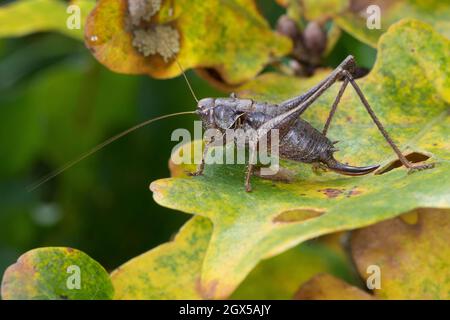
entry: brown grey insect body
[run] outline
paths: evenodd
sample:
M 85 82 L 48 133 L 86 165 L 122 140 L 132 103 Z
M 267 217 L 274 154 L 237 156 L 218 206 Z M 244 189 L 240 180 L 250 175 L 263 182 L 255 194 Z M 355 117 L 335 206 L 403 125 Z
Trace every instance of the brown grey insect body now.
M 256 130 L 258 139 L 265 137 L 270 137 L 269 133 L 273 128 L 278 130 L 280 139 L 279 148 L 280 157 L 307 163 L 313 163 L 318 162 L 337 172 L 347 175 L 363 175 L 375 171 L 379 166 L 375 165 L 364 167 L 355 167 L 341 163 L 334 158 L 334 154 L 337 150 L 334 143 L 327 138 L 326 134 L 339 102 L 348 84 L 354 88 L 362 103 L 381 133 L 397 155 L 402 164 L 411 169 L 423 169 L 432 167 L 432 164 L 416 165 L 409 162 L 390 137 L 375 114 L 359 87 L 354 80 L 352 74 L 355 69 L 355 62 L 353 56 L 348 56 L 329 76 L 307 92 L 277 105 L 254 101 L 250 99 L 240 99 L 233 94 L 228 98 L 206 98 L 199 101 L 197 112 L 200 116 L 205 128 L 219 129 L 224 135 L 227 129 L 235 129 L 239 128 Z M 342 80 L 342 84 L 338 94 L 333 104 L 328 118 L 322 132 L 318 131 L 305 120 L 300 118 L 301 114 L 329 88 L 336 82 Z M 255 165 L 249 163 L 246 178 L 246 190 L 251 191 L 250 179 Z M 193 175 L 201 175 L 204 169 L 204 160 L 198 169 Z M 208 142 L 204 152 L 204 157 L 208 149 Z
M 329 139 L 312 126 L 306 121 L 300 118 L 299 118 L 293 126 L 281 140 L 280 143 L 280 157 L 307 163 L 320 162 L 327 163 L 329 159 L 333 158 L 333 153 L 337 150 Z
M 337 151 L 333 142 L 307 122 L 301 118 L 297 118 L 288 126 L 279 127 L 280 133 L 279 153 L 281 158 L 307 163 L 322 163 L 326 165 L 330 168 L 343 174 L 352 175 L 359 175 L 366 174 L 378 168 L 378 166 L 362 167 L 354 167 L 345 165 L 335 160 L 333 153 Z M 286 112 L 285 104 L 278 105 L 259 102 L 248 99 L 240 99 L 233 96 L 229 98 L 204 99 L 199 102 L 200 112 L 205 128 L 212 128 L 220 130 L 224 135 L 227 129 L 243 129 L 244 132 L 248 130 L 255 130 L 276 117 Z

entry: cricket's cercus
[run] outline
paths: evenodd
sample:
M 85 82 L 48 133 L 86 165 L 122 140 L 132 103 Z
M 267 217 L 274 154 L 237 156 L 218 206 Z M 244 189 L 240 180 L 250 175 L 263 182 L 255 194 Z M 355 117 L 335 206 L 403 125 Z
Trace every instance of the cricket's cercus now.
M 321 165 L 341 174 L 348 175 L 365 175 L 377 169 L 379 165 L 357 167 L 344 164 L 335 159 L 333 155 L 337 150 L 334 143 L 326 137 L 327 132 L 340 100 L 348 84 L 352 85 L 370 116 L 403 165 L 411 170 L 419 170 L 433 167 L 433 163 L 425 164 L 414 164 L 407 159 L 390 137 L 376 115 L 353 77 L 356 66 L 353 56 L 348 56 L 330 75 L 314 87 L 305 93 L 276 105 L 263 102 L 257 102 L 250 99 L 242 99 L 233 94 L 228 98 L 206 98 L 198 100 L 179 62 L 175 59 L 197 104 L 197 110 L 165 115 L 145 121 L 110 138 L 79 157 L 46 176 L 28 188 L 32 191 L 113 142 L 138 129 L 160 120 L 175 116 L 189 114 L 198 114 L 205 128 L 219 130 L 223 138 L 229 129 L 234 129 L 234 139 L 242 141 L 236 133 L 242 133 L 244 137 L 244 143 L 249 149 L 250 157 L 245 178 L 245 188 L 247 192 L 251 191 L 250 179 L 254 171 L 256 152 L 263 141 L 272 146 L 272 131 L 277 131 L 279 158 Z M 300 118 L 303 112 L 337 81 L 342 81 L 342 85 L 332 106 L 322 132 L 315 129 L 306 121 Z M 206 144 L 202 159 L 197 171 L 190 175 L 196 176 L 203 173 L 205 165 L 205 159 L 209 146 L 215 142 L 211 139 Z M 248 135 L 246 131 L 251 131 L 253 135 Z
M 233 94 L 228 98 L 206 98 L 198 101 L 197 112 L 200 116 L 205 128 L 220 130 L 224 136 L 229 128 L 256 131 L 256 139 L 255 143 L 246 142 L 250 156 L 255 155 L 260 139 L 271 139 L 270 131 L 274 129 L 279 132 L 279 158 L 302 162 L 320 164 L 336 172 L 346 175 L 365 175 L 377 169 L 380 165 L 374 165 L 363 167 L 357 167 L 344 164 L 335 159 L 333 155 L 337 150 L 335 146 L 336 142 L 332 142 L 327 138 L 326 134 L 341 98 L 348 84 L 352 85 L 364 106 L 381 133 L 397 155 L 402 164 L 411 170 L 419 170 L 433 167 L 433 164 L 414 164 L 407 160 L 400 150 L 390 137 L 371 107 L 353 77 L 356 66 L 353 56 L 348 56 L 331 74 L 317 85 L 302 95 L 292 98 L 277 105 L 254 101 L 250 99 L 240 99 Z M 330 87 L 337 81 L 343 81 L 338 94 L 334 102 L 322 132 L 316 129 L 299 116 Z M 210 139 L 206 144 L 202 161 L 197 170 L 190 175 L 202 175 L 205 165 L 205 158 L 208 148 L 214 141 Z M 245 180 L 245 188 L 247 192 L 251 191 L 250 179 L 254 170 L 254 162 L 249 162 Z

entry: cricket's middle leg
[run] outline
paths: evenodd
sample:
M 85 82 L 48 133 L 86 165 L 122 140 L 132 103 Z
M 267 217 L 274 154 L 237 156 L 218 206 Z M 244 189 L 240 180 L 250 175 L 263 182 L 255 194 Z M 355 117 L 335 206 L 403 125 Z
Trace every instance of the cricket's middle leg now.
M 257 151 L 258 147 L 257 146 L 257 142 L 249 145 L 249 163 L 247 167 L 247 170 L 245 182 L 245 188 L 246 192 L 250 192 L 252 191 L 251 182 L 250 184 L 251 177 L 253 173 L 257 158 Z
M 323 129 L 322 133 L 325 137 L 327 133 L 331 123 L 332 119 L 335 114 L 338 105 L 349 82 L 350 81 L 346 78 L 345 78 L 341 87 L 336 97 L 329 114 Z

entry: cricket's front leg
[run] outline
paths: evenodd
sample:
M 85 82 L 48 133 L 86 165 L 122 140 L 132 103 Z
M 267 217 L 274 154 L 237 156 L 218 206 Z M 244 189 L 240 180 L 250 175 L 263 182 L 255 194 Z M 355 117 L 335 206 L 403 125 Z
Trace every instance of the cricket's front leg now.
M 203 175 L 205 165 L 203 160 L 202 159 L 202 163 L 198 166 L 196 171 L 192 172 L 188 172 L 188 176 L 199 176 Z
M 245 188 L 246 192 L 251 192 L 252 190 L 251 184 L 250 180 L 254 170 L 254 166 L 253 164 L 249 164 L 247 167 L 247 170 L 245 184 Z
M 203 152 L 202 155 L 201 163 L 200 163 L 195 172 L 191 172 L 187 174 L 190 176 L 199 176 L 203 175 L 204 170 L 205 166 L 205 159 L 207 155 L 209 148 L 214 141 L 214 139 L 213 137 L 205 143 L 205 147 Z
M 203 175 L 204 169 L 205 166 L 203 160 L 202 163 L 198 166 L 196 171 L 192 172 L 189 172 L 188 175 L 191 176 L 199 176 Z
M 247 170 L 245 182 L 245 188 L 246 192 L 250 192 L 252 191 L 251 182 L 250 184 L 251 177 L 253 174 L 257 158 L 257 141 L 249 144 L 249 163 L 247 167 Z

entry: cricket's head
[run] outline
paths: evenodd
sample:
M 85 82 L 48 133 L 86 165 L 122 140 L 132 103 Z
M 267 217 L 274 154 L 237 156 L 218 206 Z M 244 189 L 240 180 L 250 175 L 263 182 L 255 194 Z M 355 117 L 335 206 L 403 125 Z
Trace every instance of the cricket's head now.
M 200 100 L 199 100 L 197 105 L 197 109 L 196 111 L 205 126 L 210 127 L 214 124 L 214 115 L 215 99 L 213 98 L 204 98 Z
M 252 105 L 253 101 L 249 99 L 238 99 L 235 94 L 231 94 L 231 96 L 227 98 L 207 98 L 201 99 L 198 103 L 196 112 L 200 117 L 205 128 L 224 129 L 224 130 L 234 128 L 243 114 L 242 110 Z

